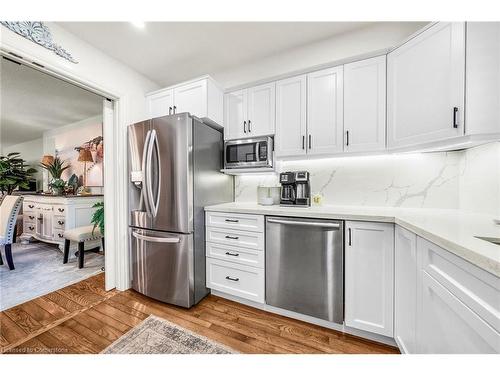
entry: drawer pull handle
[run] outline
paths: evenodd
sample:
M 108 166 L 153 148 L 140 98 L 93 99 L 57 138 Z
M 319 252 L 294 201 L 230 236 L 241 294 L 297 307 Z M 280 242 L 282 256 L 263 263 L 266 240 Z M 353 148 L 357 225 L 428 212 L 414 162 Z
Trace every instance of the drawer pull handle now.
M 28 205 L 28 207 L 32 209 L 33 207 L 34 209 L 34 205 Z
M 240 255 L 237 253 L 226 252 L 225 254 L 231 256 L 235 256 L 236 257 Z
M 238 240 L 240 238 L 237 236 L 232 236 L 226 235 L 225 238 L 228 239 Z
M 59 238 L 63 238 L 65 236 L 63 234 L 59 233 L 58 236 Z
M 35 217 L 36 216 L 33 216 L 29 215 L 29 217 L 28 215 L 29 219 L 33 220 Z
M 30 229 L 28 230 L 32 230 L 36 229 L 32 226 L 27 227 Z
M 239 222 L 239 220 L 233 219 L 225 219 L 226 222 L 237 223 Z
M 58 223 L 60 225 L 64 225 L 64 221 L 59 220 Z
M 226 276 L 226 279 L 232 281 L 236 281 L 234 282 L 239 281 L 239 278 L 233 278 L 229 276 Z
M 64 209 L 62 208 L 58 208 L 59 213 L 60 212 L 64 212 Z

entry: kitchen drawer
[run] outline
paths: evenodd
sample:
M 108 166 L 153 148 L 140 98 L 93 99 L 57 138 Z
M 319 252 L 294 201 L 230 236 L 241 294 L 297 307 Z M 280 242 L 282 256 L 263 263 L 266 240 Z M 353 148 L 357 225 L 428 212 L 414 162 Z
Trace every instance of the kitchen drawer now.
M 233 246 L 249 248 L 259 250 L 264 250 L 264 233 L 253 232 L 221 228 L 206 226 L 206 241 L 229 245 Z
M 236 296 L 261 303 L 264 303 L 265 290 L 264 277 L 264 271 L 263 269 L 241 265 L 216 259 L 207 258 L 207 287 L 216 290 Z
M 444 286 L 462 302 L 480 316 L 493 327 L 500 332 L 500 284 L 498 278 L 491 274 L 483 270 L 456 256 L 434 244 L 422 238 L 418 237 L 417 242 L 418 251 L 421 258 L 422 269 Z
M 264 252 L 260 250 L 255 250 L 233 246 L 219 244 L 215 243 L 207 242 L 206 245 L 206 256 L 209 257 L 223 260 L 254 267 L 260 268 L 264 268 Z
M 56 241 L 64 241 L 64 230 L 54 230 L 53 233 L 53 240 Z
M 65 224 L 66 220 L 64 216 L 55 216 L 54 219 L 54 228 L 60 229 L 64 230 L 65 228 Z
M 57 215 L 65 215 L 66 211 L 66 207 L 61 205 L 55 205 L 53 206 L 54 214 Z
M 36 217 L 37 217 L 36 213 L 32 211 L 27 211 L 29 212 L 23 212 L 23 222 L 26 223 L 35 223 L 36 221 Z
M 23 213 L 30 212 L 34 211 L 35 207 L 35 203 L 33 202 L 24 202 L 23 205 Z
M 25 221 L 23 228 L 23 233 L 30 234 L 35 234 L 36 226 L 36 224 L 34 223 L 26 223 Z
M 417 328 L 417 353 L 422 354 L 477 354 L 500 353 L 500 333 L 491 326 L 475 313 L 440 283 L 425 271 L 421 271 L 421 287 Z
M 206 225 L 210 226 L 233 229 L 251 231 L 260 232 L 264 231 L 264 215 L 238 214 L 215 212 L 206 212 Z

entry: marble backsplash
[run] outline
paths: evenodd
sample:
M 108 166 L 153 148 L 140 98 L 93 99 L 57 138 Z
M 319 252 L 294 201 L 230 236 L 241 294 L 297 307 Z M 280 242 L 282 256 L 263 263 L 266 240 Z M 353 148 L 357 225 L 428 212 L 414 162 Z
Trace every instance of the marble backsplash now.
M 496 215 L 500 214 L 500 143 L 497 142 L 462 151 L 368 156 L 292 161 L 281 161 L 277 163 L 277 171 L 287 171 L 306 170 L 310 172 L 312 194 L 320 192 L 323 196 L 323 204 L 439 208 L 460 208 L 473 212 L 482 212 Z M 259 185 L 278 186 L 278 174 L 236 176 L 235 182 L 235 202 L 255 202 L 257 198 L 257 189 Z

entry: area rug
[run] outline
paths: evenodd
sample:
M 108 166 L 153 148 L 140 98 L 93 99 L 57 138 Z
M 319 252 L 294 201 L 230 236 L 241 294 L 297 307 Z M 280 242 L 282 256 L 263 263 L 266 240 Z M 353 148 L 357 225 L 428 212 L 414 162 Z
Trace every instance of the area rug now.
M 102 354 L 236 354 L 237 352 L 225 346 L 161 318 L 151 315 L 108 347 L 102 351 Z
M 15 269 L 10 271 L 6 264 L 3 247 L 1 250 L 5 265 L 0 266 L 0 312 L 19 304 L 85 279 L 102 271 L 101 269 L 104 265 L 104 255 L 90 252 L 85 253 L 85 267 L 78 270 L 77 261 L 72 251 L 68 264 L 63 264 L 63 254 L 56 245 L 40 242 L 25 244 L 15 243 L 12 247 Z

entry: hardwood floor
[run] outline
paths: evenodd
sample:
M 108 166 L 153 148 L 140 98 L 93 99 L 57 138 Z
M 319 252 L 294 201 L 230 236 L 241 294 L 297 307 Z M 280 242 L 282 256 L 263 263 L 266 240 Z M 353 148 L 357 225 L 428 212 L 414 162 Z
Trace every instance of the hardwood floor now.
M 190 330 L 233 348 L 242 353 L 380 353 L 387 354 L 398 353 L 397 349 L 332 330 L 263 311 L 211 295 L 189 310 L 162 303 L 141 295 L 131 290 L 123 292 L 104 290 L 104 273 L 4 311 L 0 313 L 0 353 L 98 353 L 118 338 L 152 314 L 168 320 Z

